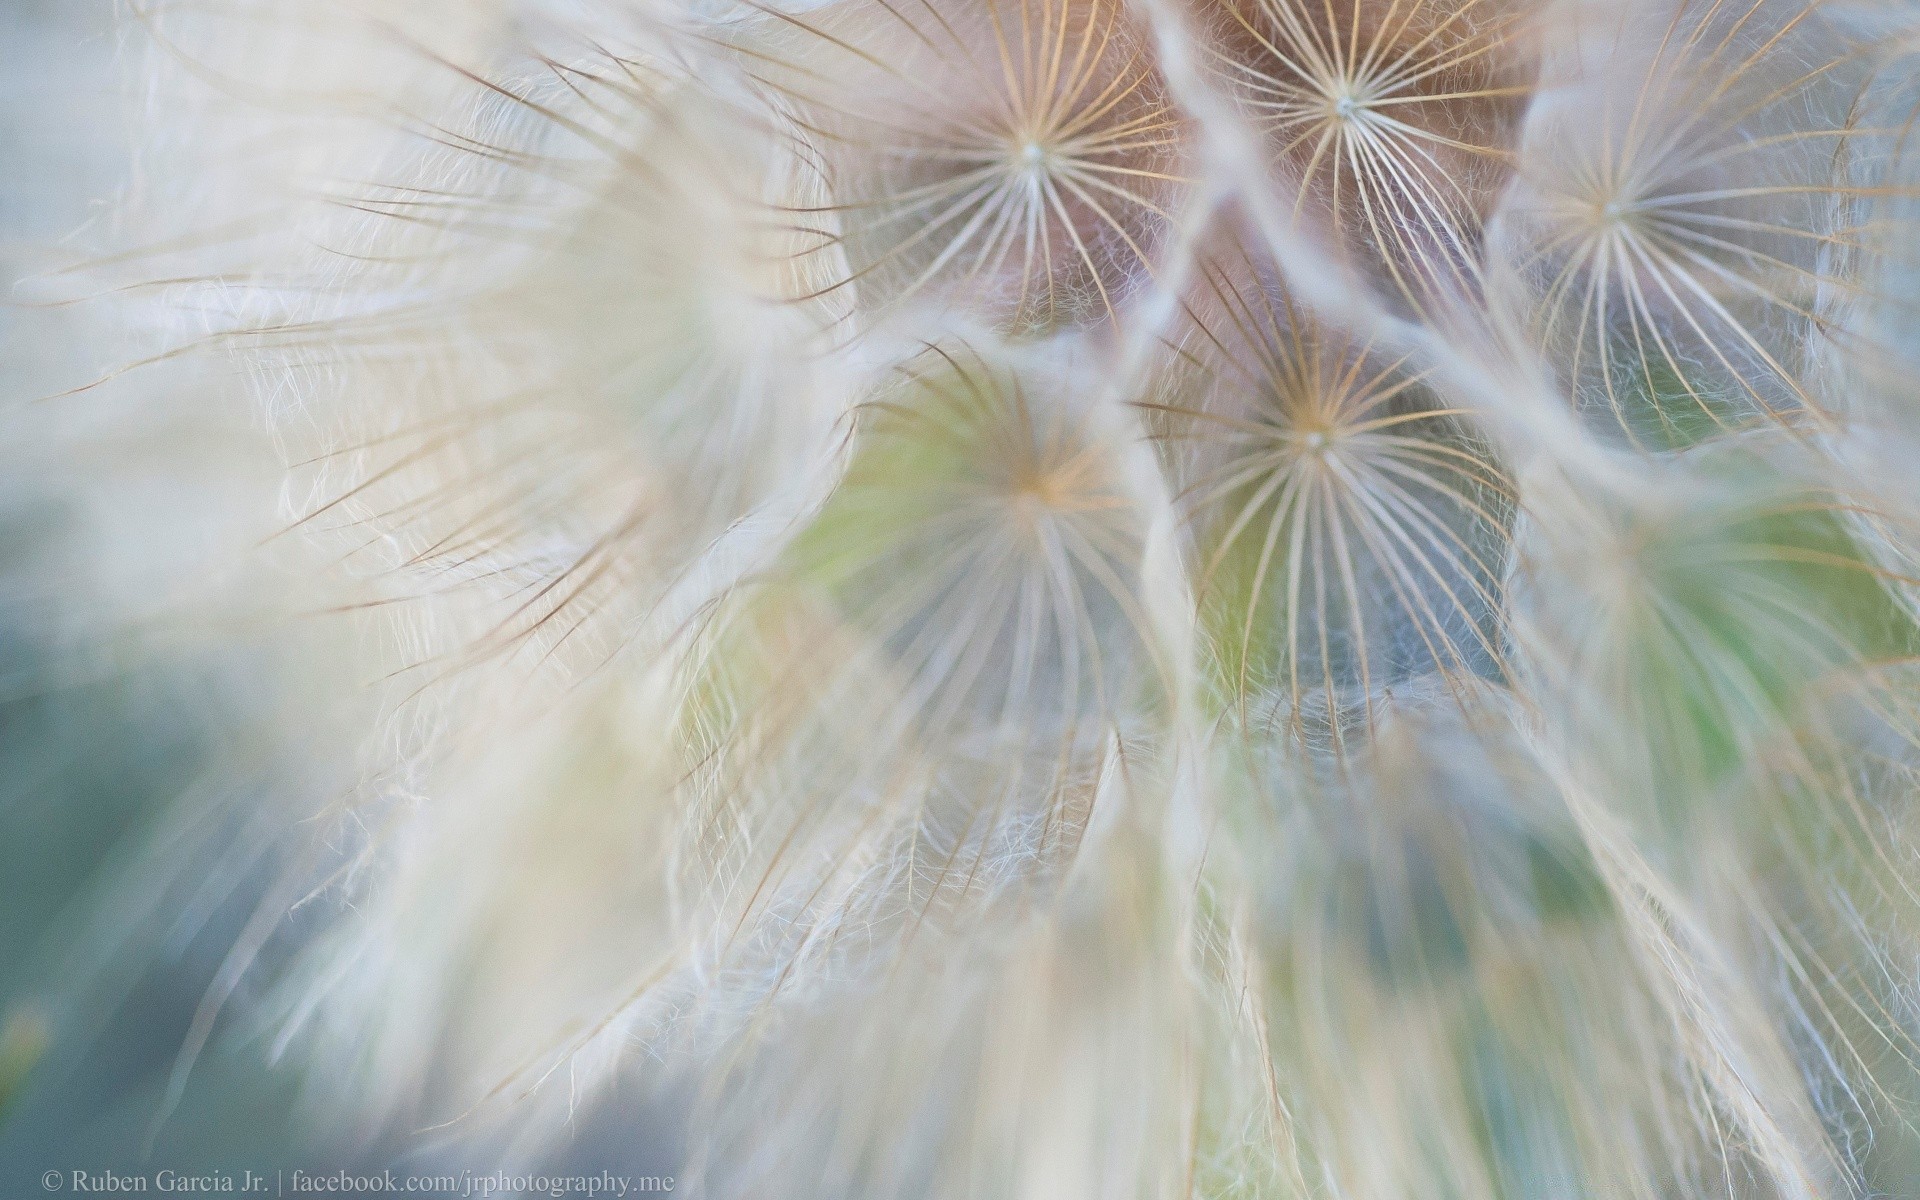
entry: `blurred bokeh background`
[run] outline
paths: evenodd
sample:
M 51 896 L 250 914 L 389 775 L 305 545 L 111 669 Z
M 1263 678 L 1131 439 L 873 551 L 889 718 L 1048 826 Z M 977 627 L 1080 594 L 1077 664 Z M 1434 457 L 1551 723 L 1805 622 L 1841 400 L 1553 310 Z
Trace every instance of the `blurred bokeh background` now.
M 343 1147 L 310 1119 L 294 1072 L 273 1070 L 260 1040 L 228 1017 L 245 1005 L 224 1005 L 191 1071 L 177 1071 L 201 1010 L 271 871 L 273 841 L 248 813 L 284 782 L 290 754 L 267 697 L 298 636 L 208 610 L 207 597 L 243 592 L 208 564 L 233 533 L 229 487 L 255 488 L 264 478 L 231 471 L 264 437 L 247 416 L 206 404 L 192 370 L 148 372 L 140 386 L 174 403 L 123 407 L 116 380 L 75 393 L 140 352 L 99 301 L 62 281 L 64 267 L 116 248 L 116 210 L 140 189 L 129 139 L 141 99 L 122 71 L 126 14 L 109 0 L 12 0 L 0 5 L 0 390 L 7 434 L 0 438 L 0 1194 L 36 1194 L 44 1170 L 269 1169 L 306 1163 L 337 1169 L 385 1157 L 385 1147 Z M 217 801 L 194 818 L 232 821 L 214 836 L 171 825 L 194 788 Z M 234 851 L 197 859 L 215 843 Z

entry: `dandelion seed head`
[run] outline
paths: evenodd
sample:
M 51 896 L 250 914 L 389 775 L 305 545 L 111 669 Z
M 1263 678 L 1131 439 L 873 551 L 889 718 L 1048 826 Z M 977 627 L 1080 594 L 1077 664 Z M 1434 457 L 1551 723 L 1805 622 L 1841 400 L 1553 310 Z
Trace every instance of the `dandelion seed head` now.
M 579 1117 L 628 1125 L 638 1096 L 688 1190 L 719 1196 L 1458 1196 L 1796 1197 L 1901 1194 L 1920 1071 L 1916 1029 L 1916 502 L 1901 464 L 1913 223 L 1911 14 L 1804 0 L 844 0 L 675 6 L 509 0 L 446 32 L 348 19 L 330 0 L 153 0 L 133 15 L 155 44 L 152 117 L 197 156 L 152 155 L 117 222 L 139 241 L 74 274 L 150 327 L 187 337 L 110 381 L 157 412 L 227 387 L 262 410 L 291 463 L 270 527 L 355 654 L 258 685 L 352 719 L 359 749 L 312 787 L 254 802 L 241 872 L 270 859 L 270 889 L 196 1029 L 263 995 L 275 1046 L 367 1140 L 428 1125 L 478 1158 L 577 1160 Z M 296 188 L 238 161 L 262 145 L 302 168 Z M 235 807 L 184 796 L 176 827 L 202 830 Z M 203 359 L 219 365 L 186 390 L 141 381 Z M 183 210 L 183 227 L 146 228 L 151 203 Z

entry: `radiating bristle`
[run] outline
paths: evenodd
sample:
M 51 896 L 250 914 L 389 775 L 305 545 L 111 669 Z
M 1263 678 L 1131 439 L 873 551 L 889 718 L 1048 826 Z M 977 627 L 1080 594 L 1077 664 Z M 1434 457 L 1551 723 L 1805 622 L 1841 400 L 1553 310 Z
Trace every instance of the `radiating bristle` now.
M 335 402 L 316 411 L 297 481 L 311 497 L 293 523 L 337 534 L 350 570 L 389 574 L 379 602 L 460 598 L 486 627 L 448 655 L 451 663 L 502 656 L 523 661 L 605 659 L 662 620 L 655 606 L 676 592 L 715 587 L 713 543 L 747 517 L 776 525 L 829 458 L 838 405 L 819 391 L 810 342 L 832 318 L 785 305 L 787 234 L 769 230 L 760 209 L 786 178 L 754 179 L 735 160 L 779 151 L 771 131 L 673 71 L 650 62 L 600 58 L 579 65 L 548 64 L 532 86 L 483 89 L 471 121 L 433 136 L 438 148 L 408 176 L 326 197 L 355 218 L 336 232 L 335 253 L 352 254 L 353 308 L 257 331 L 256 339 L 294 380 Z M 423 301 L 421 280 L 449 273 L 458 262 L 461 282 Z M 389 388 L 406 393 L 406 406 L 385 402 Z
M 1800 427 L 1827 419 L 1840 404 L 1826 376 L 1830 342 L 1858 343 L 1845 329 L 1847 311 L 1863 296 L 1857 276 L 1873 230 L 1874 163 L 1896 131 L 1863 122 L 1858 99 L 1873 66 L 1869 49 L 1837 33 L 1811 4 L 1695 4 L 1678 5 L 1657 27 L 1592 14 L 1598 48 L 1548 71 L 1522 144 L 1519 187 L 1503 214 L 1503 265 L 1524 282 L 1516 298 L 1577 406 L 1616 427 L 1637 446 L 1664 450 L 1763 421 Z
M 766 87 L 824 181 L 830 202 L 792 209 L 792 218 L 810 241 L 803 251 L 830 280 L 815 295 L 846 291 L 866 310 L 878 310 L 926 295 L 1022 333 L 1104 321 L 1149 275 L 1183 197 L 1185 120 L 1169 103 L 1139 23 L 1115 0 L 991 0 L 975 6 L 843 2 L 802 15 L 770 8 L 761 15 L 768 28 L 739 48 L 749 73 Z
M 1217 45 L 1209 46 L 1209 63 L 1270 141 L 1294 214 L 1323 222 L 1362 266 L 1416 306 L 1478 292 L 1480 227 L 1511 170 L 1513 126 L 1531 90 L 1533 46 L 1528 6 L 1500 0 L 1402 0 L 1398 3 L 1328 4 L 1313 0 L 1232 0 L 1220 4 Z
M 1503 652 L 1497 626 L 1512 492 L 1488 445 L 1472 432 L 1469 411 L 1441 402 L 1416 364 L 1326 325 L 1293 299 L 1270 260 L 1232 237 L 1199 264 L 1165 397 L 1147 403 L 1162 427 L 1179 502 L 1193 531 L 1197 594 L 1231 704 L 1279 727 L 1327 726 L 1336 746 L 1354 712 L 1369 712 L 1380 693 L 1423 675 L 1497 673 Z

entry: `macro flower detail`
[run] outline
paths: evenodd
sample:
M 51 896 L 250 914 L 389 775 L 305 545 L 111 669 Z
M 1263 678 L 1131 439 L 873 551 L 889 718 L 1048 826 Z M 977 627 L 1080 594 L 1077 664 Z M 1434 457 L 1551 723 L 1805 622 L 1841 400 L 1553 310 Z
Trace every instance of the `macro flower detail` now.
M 77 1181 L 75 1163 L 217 1165 L 417 1194 L 1100 1200 L 1859 1200 L 1920 1195 L 1920 413 L 1920 0 L 66 0 L 0 10 L 0 141 L 23 165 L 0 179 L 0 970 L 0 1194 Z

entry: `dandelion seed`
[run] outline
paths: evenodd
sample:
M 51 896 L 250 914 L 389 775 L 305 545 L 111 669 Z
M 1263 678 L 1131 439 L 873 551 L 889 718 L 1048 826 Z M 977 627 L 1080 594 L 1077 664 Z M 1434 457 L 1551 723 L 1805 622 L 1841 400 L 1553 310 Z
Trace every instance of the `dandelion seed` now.
M 1764 758 L 1816 680 L 1905 656 L 1912 634 L 1888 590 L 1900 581 L 1867 559 L 1847 535 L 1846 506 L 1827 494 L 1796 492 L 1786 480 L 1770 480 L 1767 466 L 1728 450 L 1697 465 L 1698 474 L 1649 485 L 1636 501 L 1588 508 L 1574 544 L 1544 548 L 1577 583 L 1575 592 L 1534 591 L 1522 609 L 1532 638 L 1545 637 L 1529 657 L 1560 681 L 1540 689 L 1581 731 L 1576 737 L 1635 775 L 1648 775 L 1647 796 L 1706 797 L 1726 773 Z M 1627 721 L 1652 751 L 1642 759 L 1598 750 Z M 1642 815 L 1680 840 L 1696 814 L 1682 811 Z
M 1466 410 L 1441 404 L 1413 364 L 1322 326 L 1295 303 L 1264 262 L 1235 241 L 1205 262 L 1183 339 L 1173 399 L 1155 405 L 1195 540 L 1199 602 L 1218 642 L 1228 693 L 1239 707 L 1269 695 L 1284 722 L 1328 721 L 1336 743 L 1352 713 L 1369 711 L 1381 692 L 1427 672 L 1496 673 L 1503 653 L 1497 626 L 1510 489 L 1487 448 L 1470 433 Z
M 1478 292 L 1480 226 L 1511 167 L 1511 132 L 1529 88 L 1530 41 L 1525 9 L 1495 0 L 1414 0 L 1385 4 L 1325 4 L 1310 0 L 1257 0 L 1252 4 L 1221 3 L 1220 33 L 1209 49 L 1209 63 L 1271 140 L 1289 174 L 1293 213 L 1327 223 L 1336 239 L 1405 300 L 1421 308 L 1442 297 L 1470 297 Z
M 1858 49 L 1827 31 L 1812 5 L 1677 4 L 1661 29 L 1609 28 L 1610 52 L 1551 87 L 1531 118 L 1521 154 L 1520 187 L 1509 203 L 1509 263 L 1521 279 L 1533 337 L 1546 348 L 1580 407 L 1618 427 L 1635 445 L 1668 450 L 1759 421 L 1801 427 L 1825 423 L 1836 405 L 1820 374 L 1824 342 L 1846 338 L 1843 313 L 1864 294 L 1857 274 L 1873 222 L 1867 213 L 1880 189 L 1855 179 L 1851 159 L 1884 134 L 1861 124 L 1855 104 L 1867 69 Z
M 937 3 L 843 6 L 804 18 L 768 11 L 765 18 L 779 27 L 742 50 L 755 77 L 768 86 L 815 157 L 830 202 L 791 214 L 814 242 L 805 252 L 830 279 L 822 293 L 851 292 L 868 312 L 924 297 L 960 307 L 1011 331 L 1033 333 L 1107 320 L 1150 273 L 1185 191 L 1185 121 L 1170 105 L 1143 35 L 1121 5 L 1108 0 L 992 0 L 973 7 Z
M 759 237 L 746 197 L 757 184 L 728 159 L 766 136 L 736 107 L 691 92 L 685 79 L 603 55 L 582 66 L 548 66 L 542 85 L 524 95 L 486 86 L 478 125 L 409 177 L 363 186 L 340 205 L 365 217 L 350 227 L 370 260 L 407 245 L 399 267 L 373 260 L 351 269 L 365 288 L 415 276 L 422 258 L 450 280 L 432 305 L 412 293 L 258 336 L 262 349 L 292 357 L 311 341 L 332 349 L 342 400 L 302 473 L 311 498 L 296 523 L 339 535 L 352 569 L 388 577 L 382 604 L 412 597 L 471 603 L 482 633 L 416 674 L 437 679 L 458 663 L 503 656 L 524 661 L 596 662 L 665 633 L 693 601 L 658 606 L 683 585 L 709 587 L 712 542 L 753 519 L 773 529 L 807 489 L 808 464 L 824 478 L 837 405 L 809 394 L 809 341 L 826 319 L 784 305 L 778 241 Z
M 794 551 L 810 573 L 837 593 L 911 680 L 902 716 L 924 729 L 1000 729 L 1027 738 L 1100 738 L 1154 670 L 1151 628 L 1137 592 L 1145 524 L 1110 437 L 1093 420 L 1089 398 L 1057 389 L 1058 374 L 1028 378 L 969 349 L 935 348 L 907 367 L 895 388 L 862 408 L 862 431 L 842 489 Z

